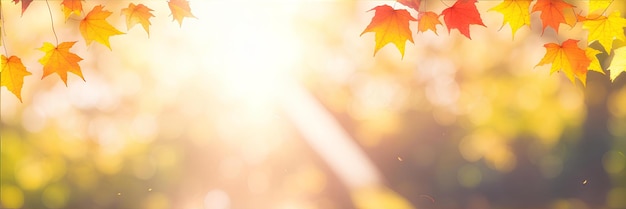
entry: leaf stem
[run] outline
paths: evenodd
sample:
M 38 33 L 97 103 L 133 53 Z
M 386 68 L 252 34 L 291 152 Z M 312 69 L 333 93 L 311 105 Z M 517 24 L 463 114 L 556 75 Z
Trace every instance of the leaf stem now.
M 608 17 L 608 14 L 605 14 L 610 6 L 611 6 L 612 3 L 613 5 L 614 0 L 611 0 L 607 6 L 606 9 L 605 7 L 602 13 L 603 14 L 607 15 Z
M 52 30 L 55 37 L 57 47 L 59 45 L 58 40 L 58 39 L 54 26 L 54 22 L 52 14 L 48 0 L 45 0 L 47 5 L 48 11 L 49 9 L 49 14 L 51 22 Z

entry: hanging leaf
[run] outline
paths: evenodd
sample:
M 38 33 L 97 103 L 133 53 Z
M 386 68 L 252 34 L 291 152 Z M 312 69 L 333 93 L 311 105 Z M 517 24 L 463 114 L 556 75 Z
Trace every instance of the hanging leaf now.
M 106 46 L 111 49 L 109 41 L 109 37 L 115 35 L 119 35 L 124 34 L 109 24 L 106 20 L 112 13 L 106 10 L 102 10 L 103 6 L 99 5 L 93 8 L 85 17 L 80 23 L 79 29 L 82 35 L 85 40 L 87 45 L 91 44 L 94 40 Z
M 409 21 L 416 21 L 407 10 L 403 9 L 396 10 L 387 5 L 380 5 L 368 11 L 374 10 L 375 14 L 370 23 L 361 34 L 362 35 L 368 32 L 374 32 L 376 45 L 375 47 L 374 56 L 375 56 L 378 50 L 389 43 L 395 44 L 403 58 L 405 46 L 407 40 L 413 43 L 412 34 L 409 25 Z
M 626 46 L 624 46 L 614 50 L 615 53 L 610 65 L 608 68 L 610 74 L 609 76 L 611 81 L 615 81 L 615 80 L 621 73 L 626 72 Z
M 32 2 L 34 0 L 13 0 L 14 3 L 17 4 L 20 2 L 22 2 L 22 15 L 23 15 L 25 11 L 29 6 Z
M 433 12 L 429 11 L 425 12 L 419 13 L 418 18 L 418 31 L 423 32 L 430 30 L 434 32 L 434 33 L 438 35 L 436 30 L 436 26 L 438 25 L 442 25 L 442 24 L 439 20 L 439 15 Z
M 457 0 L 454 5 L 442 11 L 442 15 L 444 16 L 444 21 L 448 28 L 449 34 L 451 29 L 458 29 L 460 33 L 471 39 L 470 34 L 470 24 L 485 26 L 476 7 L 477 0 Z
M 60 77 L 63 82 L 67 85 L 67 73 L 69 72 L 73 73 L 77 75 L 84 80 L 80 66 L 77 63 L 83 59 L 68 50 L 77 42 L 64 42 L 60 44 L 56 47 L 52 44 L 46 41 L 39 50 L 47 53 L 39 61 L 43 66 L 43 74 L 42 79 L 49 75 L 53 73 L 57 73 Z
M 136 5 L 132 3 L 130 3 L 128 7 L 129 8 L 126 8 L 122 9 L 121 13 L 125 15 L 126 15 L 126 20 L 127 30 L 128 30 L 137 24 L 140 23 L 148 35 L 149 35 L 150 18 L 155 16 L 150 12 L 154 10 L 149 8 L 142 4 Z
M 82 11 L 82 0 L 63 0 L 62 4 L 61 2 L 63 12 L 65 16 L 65 20 L 67 21 L 71 15 L 72 14 L 80 15 Z
M 567 77 L 570 81 L 574 82 L 575 77 L 579 79 L 584 84 L 586 84 L 586 76 L 588 68 L 592 60 L 587 57 L 585 50 L 580 49 L 577 44 L 579 40 L 568 39 L 561 45 L 554 43 L 549 43 L 544 45 L 547 51 L 544 57 L 537 65 L 538 66 L 546 64 L 552 64 L 551 69 L 551 73 L 561 70 Z
M 541 18 L 543 26 L 543 33 L 548 26 L 552 27 L 558 34 L 560 24 L 563 23 L 573 27 L 576 22 L 576 18 L 575 14 L 573 10 L 574 6 L 562 0 L 538 0 L 533 7 L 532 12 L 541 12 L 540 18 Z
M 602 53 L 601 51 L 594 49 L 590 47 L 587 47 L 585 51 L 586 55 L 591 61 L 590 66 L 589 64 L 588 70 L 594 71 L 598 72 L 602 74 L 605 74 L 597 57 L 598 54 Z
M 508 23 L 512 30 L 512 37 L 514 38 L 516 31 L 520 28 L 524 26 L 530 26 L 530 16 L 529 12 L 530 8 L 531 0 L 505 0 L 495 7 L 491 8 L 490 11 L 496 11 L 501 13 L 504 15 L 503 26 Z
M 1 62 L 0 75 L 1 79 L 0 82 L 0 86 L 4 86 L 18 98 L 22 102 L 21 92 L 23 84 L 24 77 L 32 74 L 26 70 L 26 69 L 22 63 L 21 59 L 15 56 L 10 56 L 8 59 L 5 55 L 1 55 Z
M 624 27 L 626 27 L 626 19 L 622 18 L 619 11 L 615 11 L 607 17 L 602 15 L 593 17 L 593 18 L 579 16 L 579 20 L 583 21 L 583 28 L 589 31 L 588 39 L 588 43 L 590 44 L 595 41 L 597 41 L 601 44 L 608 54 L 610 54 L 612 47 L 614 38 L 615 39 L 626 41 L 626 37 L 624 33 Z
M 170 8 L 173 19 L 178 21 L 179 25 L 182 26 L 182 22 L 185 17 L 191 18 L 195 18 L 195 16 L 191 13 L 191 9 L 187 0 L 170 0 L 168 3 L 169 8 Z

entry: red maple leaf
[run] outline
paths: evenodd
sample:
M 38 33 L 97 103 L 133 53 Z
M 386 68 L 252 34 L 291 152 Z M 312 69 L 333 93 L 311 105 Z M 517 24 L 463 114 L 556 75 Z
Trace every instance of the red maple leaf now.
M 545 31 L 545 28 L 549 26 L 553 28 L 558 34 L 560 24 L 563 23 L 573 27 L 577 20 L 577 19 L 573 10 L 574 6 L 562 0 L 538 0 L 533 7 L 532 12 L 540 11 L 541 13 L 540 17 L 542 21 L 543 25 L 543 31 Z
M 375 10 L 375 14 L 370 23 L 361 34 L 362 35 L 368 32 L 375 32 L 375 42 L 376 44 L 374 54 L 375 55 L 378 50 L 389 43 L 395 44 L 403 57 L 404 55 L 405 44 L 407 40 L 413 43 L 412 33 L 409 27 L 409 21 L 416 21 L 416 19 L 412 17 L 408 11 L 404 9 L 397 10 L 387 5 L 380 6 L 377 6 L 369 11 Z
M 459 30 L 460 33 L 471 39 L 470 34 L 469 28 L 470 24 L 481 25 L 486 27 L 483 22 L 477 9 L 475 4 L 478 0 L 457 0 L 454 5 L 442 11 L 442 15 L 444 16 L 444 22 L 446 23 L 449 33 L 451 29 L 455 28 Z
M 16 4 L 20 2 L 21 1 L 22 3 L 22 15 L 32 2 L 33 0 L 14 0 L 12 1 Z

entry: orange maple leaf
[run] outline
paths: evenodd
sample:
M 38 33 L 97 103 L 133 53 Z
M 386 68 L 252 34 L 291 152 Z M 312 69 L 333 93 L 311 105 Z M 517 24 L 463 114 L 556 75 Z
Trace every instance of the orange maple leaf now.
M 542 20 L 543 28 L 542 34 L 545 31 L 546 27 L 551 26 L 558 34 L 560 23 L 564 23 L 570 26 L 574 26 L 577 20 L 576 16 L 573 10 L 574 6 L 562 0 L 538 0 L 533 7 L 532 12 L 541 11 L 540 19 Z
M 154 10 L 149 8 L 142 4 L 136 5 L 132 3 L 130 3 L 128 7 L 121 10 L 122 14 L 126 15 L 126 20 L 127 30 L 130 30 L 130 28 L 139 23 L 141 24 L 148 35 L 149 37 L 149 25 L 151 24 L 149 19 L 155 16 L 150 12 Z
M 422 0 L 397 0 L 397 2 L 398 2 L 413 9 L 417 11 L 419 11 L 419 10 L 421 3 Z
M 112 13 L 106 10 L 102 10 L 103 6 L 99 5 L 93 8 L 85 17 L 80 23 L 79 28 L 81 34 L 85 40 L 87 45 L 91 44 L 94 40 L 106 46 L 111 49 L 109 41 L 109 36 L 124 34 L 109 24 L 106 20 Z
M 63 0 L 62 4 L 61 2 L 63 12 L 65 16 L 65 20 L 67 21 L 67 20 L 70 16 L 72 14 L 80 15 L 82 10 L 82 0 Z
M 439 15 L 433 12 L 429 11 L 425 12 L 419 13 L 418 18 L 418 31 L 423 32 L 427 31 L 428 30 L 432 30 L 434 33 L 438 35 L 436 30 L 436 26 L 438 25 L 442 25 L 442 24 L 439 20 Z
M 375 42 L 376 44 L 374 53 L 374 57 L 378 50 L 389 43 L 395 44 L 403 58 L 405 46 L 407 40 L 413 43 L 412 33 L 409 27 L 409 21 L 416 21 L 407 10 L 403 9 L 396 10 L 387 5 L 380 5 L 368 11 L 375 10 L 375 14 L 370 23 L 361 34 L 361 37 L 364 33 L 371 32 L 375 32 Z
M 12 1 L 16 4 L 20 2 L 21 1 L 22 3 L 22 15 L 32 2 L 33 0 L 14 0 Z
M 26 69 L 22 63 L 21 59 L 15 56 L 10 56 L 8 59 L 5 55 L 1 55 L 1 62 L 0 75 L 1 79 L 0 82 L 0 86 L 6 86 L 9 91 L 11 92 L 22 102 L 21 94 L 21 90 L 23 85 L 23 80 L 25 76 L 32 75 Z
M 471 23 L 472 24 L 485 26 L 476 7 L 477 0 L 457 0 L 453 6 L 449 7 L 442 11 L 442 15 L 444 16 L 444 22 L 446 23 L 449 33 L 451 29 L 456 28 L 461 33 L 471 40 L 469 27 Z
M 182 22 L 184 17 L 196 18 L 195 17 L 191 12 L 191 9 L 187 0 L 170 0 L 168 3 L 169 8 L 170 8 L 173 19 L 178 21 L 179 25 L 182 26 Z
M 39 61 L 43 66 L 43 74 L 42 79 L 49 75 L 56 72 L 67 86 L 67 72 L 73 73 L 77 75 L 84 80 L 80 66 L 77 63 L 83 59 L 68 50 L 77 42 L 64 42 L 55 47 L 52 43 L 46 42 L 38 49 L 46 53 Z
M 544 45 L 547 51 L 543 58 L 536 66 L 552 63 L 551 72 L 552 73 L 562 70 L 569 80 L 573 82 L 576 76 L 584 84 L 586 84 L 586 75 L 589 67 L 592 61 L 587 55 L 586 51 L 578 47 L 577 43 L 579 40 L 568 39 L 560 45 L 553 43 L 549 43 Z M 596 52 L 590 52 L 591 55 Z

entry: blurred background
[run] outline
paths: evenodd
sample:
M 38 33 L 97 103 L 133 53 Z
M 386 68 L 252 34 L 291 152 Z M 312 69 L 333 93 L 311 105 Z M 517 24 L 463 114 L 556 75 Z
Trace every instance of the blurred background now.
M 25 77 L 21 102 L 5 88 L 1 88 L 1 167 L 0 208 L 204 209 L 251 208 L 286 209 L 362 209 L 379 208 L 452 209 L 527 208 L 572 209 L 626 208 L 626 75 L 621 75 L 611 84 L 607 75 L 589 71 L 587 86 L 569 82 L 563 74 L 549 75 L 550 65 L 535 67 L 545 53 L 544 43 L 581 38 L 581 48 L 586 45 L 580 23 L 572 29 L 564 26 L 558 36 L 549 28 L 542 37 L 538 14 L 532 14 L 532 27 L 521 28 L 512 40 L 509 25 L 501 28 L 502 14 L 486 11 L 500 1 L 480 1 L 477 6 L 487 27 L 471 26 L 472 40 L 439 26 L 437 35 L 431 32 L 413 34 L 415 44 L 408 44 L 404 59 L 393 45 L 386 45 L 374 58 L 374 33 L 359 36 L 374 14 L 366 10 L 385 3 L 400 9 L 404 6 L 390 1 L 275 0 L 249 1 L 194 0 L 189 3 L 196 18 L 185 18 L 181 28 L 171 17 L 165 1 L 137 1 L 155 10 L 149 37 L 140 26 L 127 31 L 123 17 L 117 14 L 132 1 L 84 1 L 84 13 L 100 3 L 113 13 L 107 20 L 127 34 L 110 38 L 112 51 L 100 44 L 86 45 L 77 29 L 80 18 L 75 16 L 65 23 L 57 1 L 50 1 L 55 27 L 60 42 L 79 41 L 71 50 L 84 59 L 80 63 L 86 82 L 71 73 L 67 88 L 55 74 L 41 80 L 40 45 L 54 41 L 45 1 L 34 1 L 21 17 L 20 5 L 2 0 L 3 32 L 8 55 L 18 55 L 33 75 Z M 437 13 L 455 1 L 426 1 L 424 7 Z M 610 10 L 626 11 L 625 3 L 616 0 Z M 603 53 L 599 57 L 605 70 L 609 56 Z M 587 1 L 569 1 L 586 10 Z M 417 31 L 413 21 L 410 29 Z

